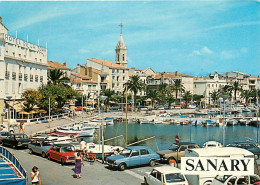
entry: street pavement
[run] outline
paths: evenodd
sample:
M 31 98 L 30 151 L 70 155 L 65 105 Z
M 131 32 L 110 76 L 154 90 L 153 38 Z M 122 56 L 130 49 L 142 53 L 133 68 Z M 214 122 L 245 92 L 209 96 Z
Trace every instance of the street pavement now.
M 91 185 L 95 184 L 99 185 L 141 185 L 143 182 L 143 174 L 148 171 L 151 171 L 152 167 L 146 166 L 148 167 L 142 167 L 134 168 L 123 171 L 118 171 L 114 169 L 109 169 L 104 165 L 97 161 L 92 164 L 85 161 L 85 166 L 82 167 L 82 178 L 78 179 L 73 177 L 74 173 L 73 168 L 74 170 L 74 164 L 66 165 L 62 166 L 62 165 L 54 161 L 49 161 L 47 158 L 43 158 L 40 156 L 28 153 L 28 149 L 19 149 L 17 150 L 9 148 L 7 149 L 16 156 L 26 170 L 28 175 L 28 184 L 31 184 L 30 173 L 33 166 L 38 166 L 41 176 L 43 185 L 63 185 L 68 184 L 87 185 Z

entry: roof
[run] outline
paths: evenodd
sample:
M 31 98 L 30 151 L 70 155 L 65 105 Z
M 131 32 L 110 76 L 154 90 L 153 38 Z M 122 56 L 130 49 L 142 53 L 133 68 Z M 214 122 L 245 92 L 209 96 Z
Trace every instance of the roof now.
M 104 66 L 111 68 L 124 69 L 130 69 L 126 67 L 112 62 L 111 61 L 96 59 L 91 58 L 87 60 L 103 65 L 104 62 Z
M 87 80 L 85 79 L 89 80 L 92 78 L 89 76 L 84 75 L 76 73 L 72 73 L 71 75 L 72 75 L 79 78 L 83 79 Z
M 119 40 L 117 44 L 116 49 L 127 49 L 125 43 L 123 39 L 123 35 L 121 33 L 119 39 Z
M 178 78 L 180 77 L 167 73 L 165 73 L 164 76 L 166 78 Z M 161 79 L 162 77 L 162 75 L 161 74 L 157 74 L 152 78 L 157 79 Z
M 181 173 L 181 170 L 175 167 L 169 166 L 170 165 L 166 166 L 156 167 L 154 169 L 164 174 L 173 173 Z
M 70 70 L 70 68 L 57 62 L 49 61 L 47 62 L 50 68 L 48 69 L 55 69 L 53 68 L 63 69 Z
M 92 72 L 94 72 L 100 74 L 107 74 L 107 73 L 96 69 L 92 68 Z
M 83 80 L 75 78 L 70 78 L 70 81 L 76 83 L 89 83 L 96 84 L 98 83 L 90 80 Z
M 197 153 L 198 156 L 203 157 L 216 157 L 233 156 L 242 155 L 246 157 L 250 156 L 254 156 L 255 155 L 251 152 L 245 149 L 234 147 L 221 147 L 217 148 L 217 152 L 215 147 L 210 147 L 208 148 L 198 148 L 189 150 L 187 151 L 192 151 L 196 153 Z

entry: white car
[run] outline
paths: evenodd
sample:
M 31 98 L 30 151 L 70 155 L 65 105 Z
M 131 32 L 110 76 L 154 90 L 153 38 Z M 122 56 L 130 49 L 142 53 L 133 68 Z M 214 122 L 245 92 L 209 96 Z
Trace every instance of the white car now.
M 189 185 L 189 183 L 185 176 L 186 175 L 181 174 L 181 170 L 177 168 L 170 166 L 160 166 L 162 167 L 158 167 L 154 168 L 151 172 L 146 172 L 144 175 L 144 184 L 155 185 Z
M 258 175 L 248 175 L 236 176 L 226 175 L 224 176 L 216 176 L 214 180 L 212 181 L 211 185 L 256 185 L 260 184 L 260 179 Z
M 203 144 L 203 148 L 214 147 L 222 147 L 222 144 L 216 141 L 209 141 Z

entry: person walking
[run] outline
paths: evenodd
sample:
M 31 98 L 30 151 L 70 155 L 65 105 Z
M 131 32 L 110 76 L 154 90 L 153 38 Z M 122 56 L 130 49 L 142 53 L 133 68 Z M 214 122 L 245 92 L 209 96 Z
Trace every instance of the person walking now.
M 41 185 L 42 184 L 40 174 L 37 167 L 35 165 L 32 169 L 31 176 L 32 181 L 32 185 Z
M 81 172 L 81 168 L 83 164 L 84 167 L 84 165 L 80 152 L 79 153 L 78 151 L 77 156 L 75 159 L 75 172 L 77 179 L 81 178 L 81 174 L 80 176 Z

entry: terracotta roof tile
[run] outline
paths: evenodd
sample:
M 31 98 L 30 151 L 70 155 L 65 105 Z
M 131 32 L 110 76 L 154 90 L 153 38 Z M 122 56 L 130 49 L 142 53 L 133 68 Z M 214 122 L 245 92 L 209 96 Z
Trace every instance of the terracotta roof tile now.
M 96 82 L 89 80 L 82 80 L 75 78 L 70 78 L 70 81 L 76 83 L 87 83 L 98 84 Z
M 99 74 L 107 74 L 107 73 L 96 69 L 92 68 L 92 71 Z
M 70 70 L 70 68 L 59 63 L 57 62 L 49 61 L 47 62 L 51 70 L 52 69 L 56 68 L 61 69 L 65 69 Z
M 86 80 L 89 80 L 92 78 L 89 76 L 83 75 L 76 73 L 74 73 L 70 74 L 74 76 L 82 79 L 84 80 L 88 79 Z
M 130 69 L 128 68 L 123 66 L 106 60 L 95 59 L 91 58 L 87 60 L 103 65 L 102 64 L 104 61 L 104 66 L 111 68 L 126 69 Z

